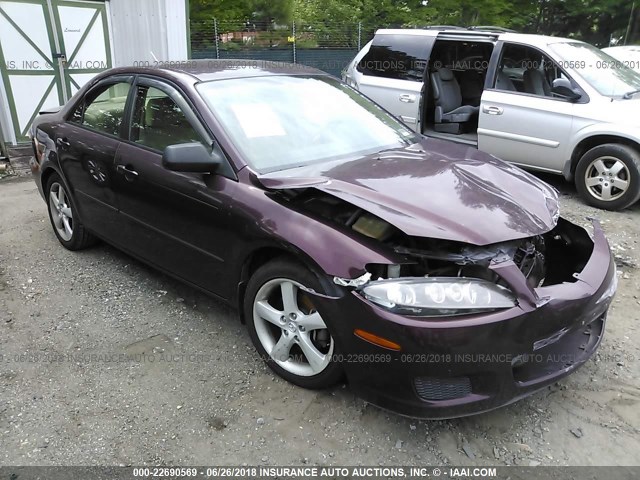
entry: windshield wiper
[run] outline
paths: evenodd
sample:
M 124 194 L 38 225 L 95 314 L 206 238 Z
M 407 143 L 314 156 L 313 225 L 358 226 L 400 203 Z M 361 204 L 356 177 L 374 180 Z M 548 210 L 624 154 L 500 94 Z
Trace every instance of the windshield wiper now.
M 631 99 L 634 94 L 640 93 L 640 89 L 636 89 L 636 90 L 631 91 L 624 94 L 622 98 L 625 99 Z

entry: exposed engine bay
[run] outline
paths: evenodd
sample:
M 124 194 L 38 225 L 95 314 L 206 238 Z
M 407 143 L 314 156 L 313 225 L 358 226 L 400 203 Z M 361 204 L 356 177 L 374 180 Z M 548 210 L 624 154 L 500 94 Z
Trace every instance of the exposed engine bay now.
M 373 279 L 428 276 L 463 277 L 478 278 L 500 284 L 505 283 L 490 267 L 492 261 L 511 260 L 519 267 L 531 288 L 576 281 L 575 275 L 583 269 L 591 255 L 593 244 L 586 231 L 561 218 L 552 230 L 542 235 L 481 246 L 441 239 L 410 237 L 389 223 L 362 209 L 342 200 L 312 188 L 306 189 L 282 190 L 278 193 L 295 208 L 322 219 L 332 221 L 343 228 L 352 230 L 362 235 L 379 241 L 407 259 L 406 263 L 395 265 L 367 265 Z

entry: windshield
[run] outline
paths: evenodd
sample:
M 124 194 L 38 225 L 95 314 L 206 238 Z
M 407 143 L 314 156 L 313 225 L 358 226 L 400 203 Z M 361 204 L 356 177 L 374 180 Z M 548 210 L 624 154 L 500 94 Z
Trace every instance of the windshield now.
M 640 49 L 629 48 L 623 47 L 615 47 L 609 48 L 602 49 L 604 52 L 616 59 L 623 62 L 628 67 L 635 70 L 640 69 Z
M 357 155 L 371 154 L 385 149 L 410 145 L 416 141 L 415 134 L 376 105 L 352 89 L 329 77 L 266 76 L 206 82 L 198 85 L 198 90 L 250 165 L 256 170 L 262 173 Z
M 640 89 L 640 74 L 634 71 L 596 47 L 582 42 L 566 42 L 549 45 L 551 49 L 561 56 L 565 63 L 571 65 L 578 74 L 603 96 L 618 97 L 630 92 Z

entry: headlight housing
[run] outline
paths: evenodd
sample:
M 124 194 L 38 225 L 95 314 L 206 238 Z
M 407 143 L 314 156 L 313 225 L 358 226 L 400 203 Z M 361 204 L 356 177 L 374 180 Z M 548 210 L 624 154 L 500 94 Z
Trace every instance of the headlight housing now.
M 360 288 L 360 293 L 370 301 L 396 313 L 408 315 L 429 317 L 463 315 L 511 308 L 517 305 L 516 298 L 510 290 L 485 280 L 472 278 L 426 277 L 393 279 L 371 282 Z

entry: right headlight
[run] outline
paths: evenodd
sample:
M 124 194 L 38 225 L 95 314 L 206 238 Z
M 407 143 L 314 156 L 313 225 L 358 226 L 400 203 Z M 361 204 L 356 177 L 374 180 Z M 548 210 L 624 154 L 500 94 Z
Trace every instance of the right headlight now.
M 510 290 L 485 280 L 472 278 L 424 277 L 413 278 L 393 279 L 370 282 L 360 289 L 361 294 L 370 301 L 396 313 L 425 317 L 462 315 L 511 308 L 517 305 L 516 298 Z

